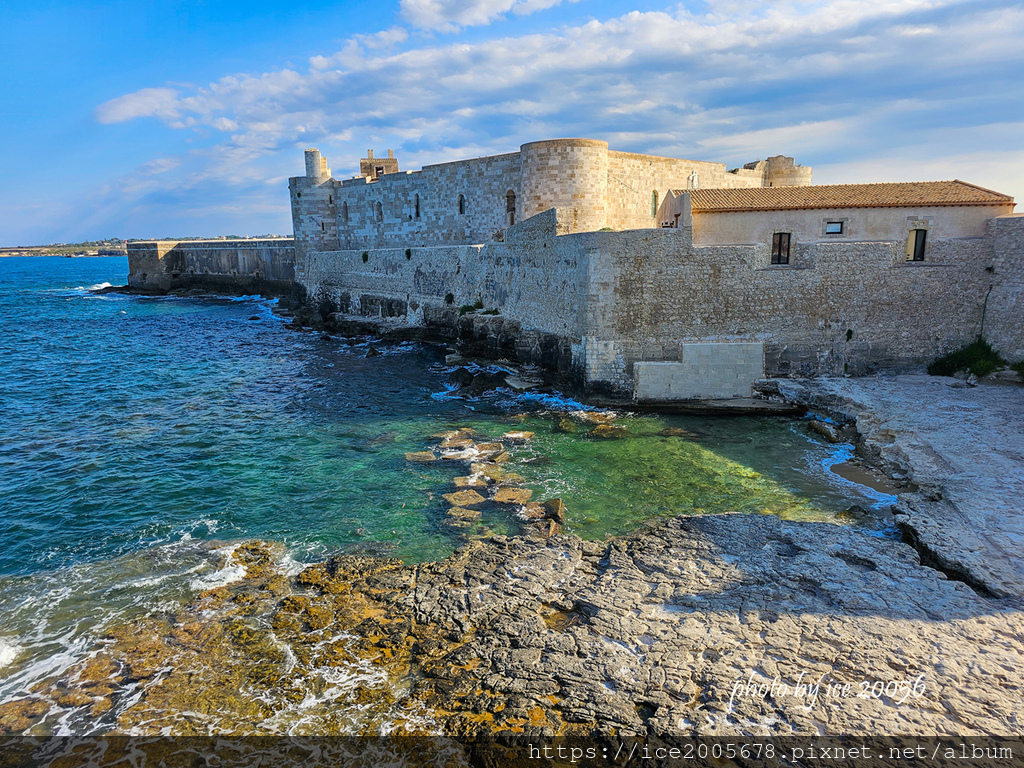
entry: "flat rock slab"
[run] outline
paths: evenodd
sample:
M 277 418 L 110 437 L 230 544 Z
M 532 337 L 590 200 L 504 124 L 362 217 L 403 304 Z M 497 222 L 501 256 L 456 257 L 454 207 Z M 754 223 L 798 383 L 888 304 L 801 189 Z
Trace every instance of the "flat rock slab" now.
M 865 452 L 918 487 L 916 492 L 902 493 L 895 511 L 897 522 L 937 565 L 997 595 L 1024 598 L 1024 388 L 1001 385 L 954 388 L 955 379 L 922 375 L 770 382 L 786 400 L 803 403 L 813 409 L 826 409 L 856 422 Z
M 1023 615 L 921 564 L 910 546 L 830 524 L 786 522 L 772 516 L 729 515 L 717 517 L 680 517 L 645 532 L 604 544 L 563 536 L 542 540 L 498 537 L 416 570 L 414 594 L 405 593 L 408 578 L 396 579 L 397 592 L 388 610 L 411 610 L 419 627 L 431 626 L 448 640 L 446 648 L 433 647 L 431 658 L 417 661 L 425 673 L 414 685 L 414 697 L 450 713 L 445 727 L 451 733 L 471 732 L 487 712 L 491 729 L 530 720 L 561 734 L 568 724 L 592 724 L 597 731 L 665 738 L 682 735 L 886 734 L 1021 734 L 1019 691 L 1024 690 Z
M 442 495 L 444 498 L 455 507 L 472 507 L 477 506 L 486 502 L 486 498 L 473 489 L 466 489 Z

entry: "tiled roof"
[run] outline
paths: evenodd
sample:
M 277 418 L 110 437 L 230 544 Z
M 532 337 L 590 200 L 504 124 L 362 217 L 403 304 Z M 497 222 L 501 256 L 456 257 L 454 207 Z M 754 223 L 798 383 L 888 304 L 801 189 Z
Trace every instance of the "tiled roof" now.
M 952 181 L 826 185 L 723 189 L 700 189 L 691 191 L 692 210 L 697 211 L 735 211 L 875 207 L 914 207 L 923 206 L 1012 204 L 1013 197 L 957 180 Z M 687 190 L 672 190 L 677 195 Z

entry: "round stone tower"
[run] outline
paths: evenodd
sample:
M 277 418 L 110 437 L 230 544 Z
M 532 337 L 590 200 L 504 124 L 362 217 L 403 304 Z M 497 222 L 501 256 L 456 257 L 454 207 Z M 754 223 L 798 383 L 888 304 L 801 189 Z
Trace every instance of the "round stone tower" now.
M 310 148 L 305 150 L 305 161 L 306 177 L 313 180 L 317 183 L 321 183 L 331 177 L 331 172 L 326 163 L 326 158 L 322 157 L 320 151 L 315 148 Z
M 524 219 L 554 207 L 572 209 L 571 220 L 566 222 L 570 231 L 596 231 L 607 225 L 608 145 L 605 141 L 569 138 L 532 142 L 521 146 L 521 188 L 520 217 Z

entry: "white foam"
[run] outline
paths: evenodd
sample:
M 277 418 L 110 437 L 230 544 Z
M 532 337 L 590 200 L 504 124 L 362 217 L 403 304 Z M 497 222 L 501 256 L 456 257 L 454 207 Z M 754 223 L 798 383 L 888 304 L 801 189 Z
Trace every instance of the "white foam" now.
M 7 666 L 14 661 L 14 660 L 22 650 L 22 646 L 9 638 L 0 637 L 0 669 Z
M 108 282 L 102 282 L 88 287 L 86 290 L 93 291 L 101 290 L 112 286 L 112 284 Z
M 206 590 L 216 588 L 242 580 L 246 574 L 246 570 L 243 565 L 233 564 L 224 567 L 215 572 L 191 581 L 189 586 L 195 590 Z

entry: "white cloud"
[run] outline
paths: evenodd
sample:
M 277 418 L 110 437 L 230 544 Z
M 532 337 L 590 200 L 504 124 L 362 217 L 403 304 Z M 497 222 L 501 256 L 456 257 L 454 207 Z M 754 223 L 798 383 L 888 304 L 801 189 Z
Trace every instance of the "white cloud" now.
M 95 114 L 96 118 L 100 123 L 107 124 L 122 122 L 140 117 L 158 117 L 165 120 L 172 119 L 178 116 L 177 91 L 171 88 L 155 87 L 140 90 L 108 101 L 98 107 Z
M 984 126 L 1004 122 L 1024 97 L 1024 87 L 1014 75 L 1024 61 L 1018 41 L 1024 33 L 1024 13 L 1012 0 L 980 10 L 957 0 L 893 0 L 871 4 L 849 0 L 784 1 L 769 4 L 711 0 L 708 12 L 637 12 L 557 30 L 465 43 L 411 37 L 399 27 L 351 38 L 337 52 L 311 58 L 309 69 L 229 75 L 203 87 L 147 88 L 100 105 L 95 116 L 104 124 L 153 115 L 169 126 L 219 144 L 189 154 L 153 181 L 154 167 L 109 194 L 154 201 L 161 190 L 184 199 L 210 199 L 209 190 L 249 196 L 248 185 L 269 191 L 264 180 L 302 172 L 301 148 L 320 145 L 338 178 L 357 173 L 357 160 L 368 147 L 396 149 L 402 169 L 469 156 L 513 151 L 525 141 L 571 135 L 606 139 L 620 149 L 738 164 L 781 152 L 814 167 L 818 182 L 869 164 L 874 158 L 904 156 L 912 165 L 918 148 L 928 146 L 928 157 L 969 156 L 970 142 L 982 141 L 987 158 L 1021 149 L 1020 132 L 985 133 Z M 551 4 L 550 0 L 495 0 L 488 2 L 417 0 L 423 26 L 460 19 L 459 25 Z M 964 180 L 982 183 L 965 164 Z
M 401 15 L 411 24 L 416 27 L 444 31 L 455 31 L 461 27 L 486 25 L 509 12 L 519 15 L 528 15 L 561 4 L 562 0 L 401 0 Z

